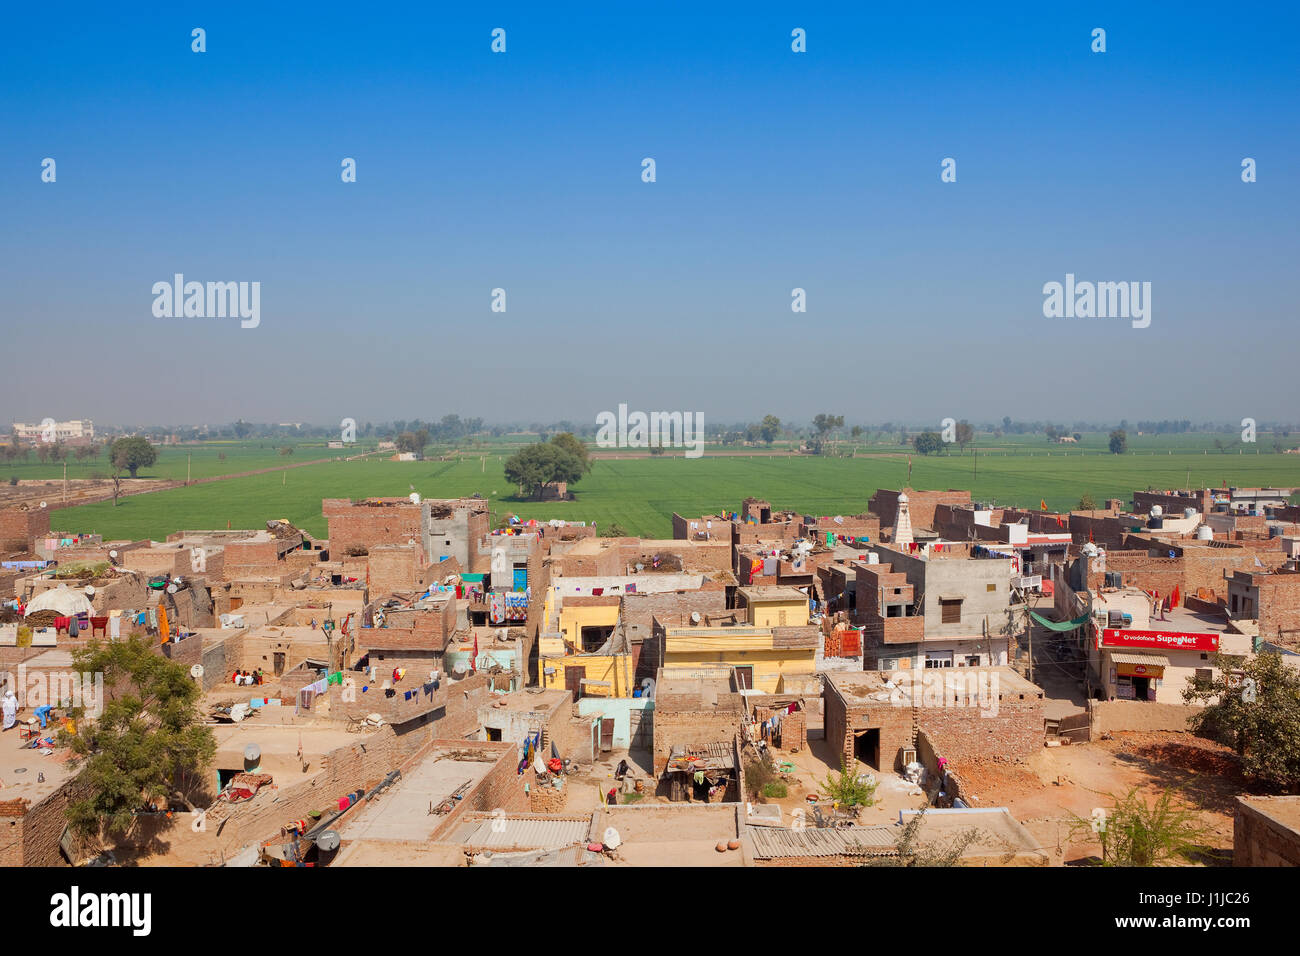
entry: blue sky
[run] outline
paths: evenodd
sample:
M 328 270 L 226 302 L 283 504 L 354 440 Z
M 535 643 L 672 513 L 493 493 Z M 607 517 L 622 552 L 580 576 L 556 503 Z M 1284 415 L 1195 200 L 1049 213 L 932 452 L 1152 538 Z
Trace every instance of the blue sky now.
M 426 418 L 453 412 L 496 420 L 585 420 L 614 407 L 699 410 L 709 422 L 840 412 L 850 421 L 982 419 L 1294 418 L 1297 230 L 1297 14 L 1283 6 L 1129 5 L 928 6 L 916 14 L 797 4 L 694 6 L 323 5 L 288 13 L 264 4 L 200 4 L 120 11 L 97 5 L 11 8 L 0 31 L 0 311 L 10 365 L 0 380 L 0 416 L 151 423 Z M 1085 280 L 1152 282 L 1153 322 L 1043 318 L 1041 286 L 1070 272 Z M 243 330 L 236 319 L 155 319 L 151 286 L 179 272 L 194 281 L 261 281 L 261 326 Z M 807 314 L 790 312 L 791 288 L 807 290 Z M 357 159 L 357 183 L 340 182 L 341 158 Z M 942 158 L 957 159 L 957 183 L 940 183 Z M 1259 182 L 1241 183 L 1240 162 L 1256 158 Z M 807 54 L 790 52 L 792 28 L 807 30 Z M 57 159 L 57 183 L 41 183 L 41 159 Z M 490 52 L 492 28 L 507 30 L 507 53 Z M 207 53 L 190 51 L 192 28 L 207 30 Z M 641 159 L 656 159 L 657 183 L 641 182 Z M 489 311 L 494 287 L 506 289 L 507 313 Z M 1107 30 L 1105 54 L 1090 52 L 1093 28 Z M 58 355 L 89 371 L 74 377 Z

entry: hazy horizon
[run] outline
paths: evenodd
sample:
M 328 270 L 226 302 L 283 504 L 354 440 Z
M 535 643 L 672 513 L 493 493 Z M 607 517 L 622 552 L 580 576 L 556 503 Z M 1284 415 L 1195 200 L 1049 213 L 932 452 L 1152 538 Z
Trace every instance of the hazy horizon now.
M 557 15 L 514 4 L 478 11 L 356 9 L 325 4 L 307 16 L 267 8 L 83 9 L 55 18 L 42 8 L 15 9 L 0 44 L 4 144 L 0 151 L 6 375 L 0 385 L 0 421 L 192 422 L 391 421 L 393 408 L 507 421 L 587 422 L 616 407 L 699 411 L 708 423 L 756 421 L 769 412 L 801 424 L 824 411 L 867 422 L 1146 420 L 1285 421 L 1295 407 L 1293 266 L 1300 251 L 1297 125 L 1296 12 L 1035 8 L 885 14 L 742 4 L 685 14 L 603 11 Z M 1072 274 L 1082 281 L 1151 283 L 1149 328 L 1118 319 L 1045 319 L 1043 286 Z M 260 282 L 260 318 L 155 318 L 153 286 L 181 273 L 191 282 Z M 941 160 L 956 159 L 957 182 L 940 182 Z M 791 313 L 792 289 L 806 290 L 807 313 Z M 507 52 L 491 52 L 492 29 L 507 30 Z M 1258 162 L 1258 182 L 1241 181 L 1243 158 Z M 192 28 L 206 29 L 206 53 L 191 51 Z M 57 160 L 57 181 L 41 182 L 43 158 Z M 807 53 L 791 51 L 792 29 L 806 30 Z M 340 180 L 343 159 L 356 159 L 356 183 Z M 1090 51 L 1096 27 L 1106 29 L 1107 52 Z M 642 182 L 642 158 L 655 159 L 656 182 Z M 506 289 L 507 311 L 490 310 L 495 288 Z

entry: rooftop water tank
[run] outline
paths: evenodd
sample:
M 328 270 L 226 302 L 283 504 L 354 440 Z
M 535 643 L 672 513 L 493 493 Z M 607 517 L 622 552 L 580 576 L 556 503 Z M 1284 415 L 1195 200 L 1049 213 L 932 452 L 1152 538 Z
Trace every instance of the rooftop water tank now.
M 866 555 L 866 563 L 873 565 L 879 564 L 879 556 L 875 552 L 871 552 Z
M 1183 517 L 1189 519 L 1196 517 L 1198 513 L 1196 509 L 1189 507 L 1184 509 Z
M 1150 510 L 1150 516 L 1153 518 L 1159 517 L 1163 515 L 1163 510 L 1162 506 L 1158 505 L 1153 505 Z
M 1196 539 L 1199 540 L 1206 541 L 1213 540 L 1213 531 L 1208 525 L 1202 524 L 1197 529 L 1195 535 Z

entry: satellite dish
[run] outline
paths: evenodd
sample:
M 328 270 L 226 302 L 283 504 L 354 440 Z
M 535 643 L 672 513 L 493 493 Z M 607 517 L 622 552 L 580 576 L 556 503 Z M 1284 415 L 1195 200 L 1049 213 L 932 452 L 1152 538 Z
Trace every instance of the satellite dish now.
M 244 748 L 244 760 L 249 763 L 257 763 L 260 759 L 261 755 L 260 746 L 255 743 L 251 743 Z
M 46 509 L 48 504 L 44 501 L 42 501 L 39 506 L 42 509 Z
M 332 851 L 337 849 L 340 844 L 340 838 L 338 833 L 333 830 L 327 830 L 318 837 L 316 844 L 319 849 L 325 851 Z
M 95 589 L 92 585 L 88 585 L 84 588 L 84 592 L 87 597 L 93 597 L 95 593 Z
M 693 611 L 690 616 L 690 619 L 693 624 L 698 624 L 701 619 L 701 614 L 697 611 Z
M 201 664 L 195 663 L 190 669 L 190 675 L 197 680 L 202 678 L 205 670 Z
M 109 551 L 109 557 L 114 560 L 118 558 L 118 553 L 115 549 Z
M 609 827 L 604 831 L 603 838 L 603 844 L 610 849 L 617 849 L 621 844 L 621 838 L 617 830 L 613 827 Z
M 166 587 L 166 592 L 173 595 L 177 593 L 178 589 L 177 585 L 173 582 Z

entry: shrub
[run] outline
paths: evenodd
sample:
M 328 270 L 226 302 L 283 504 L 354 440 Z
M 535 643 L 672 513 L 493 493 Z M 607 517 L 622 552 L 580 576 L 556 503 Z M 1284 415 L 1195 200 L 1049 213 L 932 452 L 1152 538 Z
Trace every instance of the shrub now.
M 838 776 L 832 772 L 821 783 L 821 788 L 834 803 L 848 807 L 857 806 L 870 807 L 874 802 L 874 793 L 879 783 L 862 781 L 849 771 L 845 763 L 841 760 L 841 768 Z
M 781 799 L 788 796 L 788 789 L 786 784 L 782 782 L 772 782 L 762 785 L 761 792 L 763 797 L 773 799 Z

